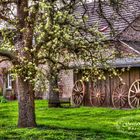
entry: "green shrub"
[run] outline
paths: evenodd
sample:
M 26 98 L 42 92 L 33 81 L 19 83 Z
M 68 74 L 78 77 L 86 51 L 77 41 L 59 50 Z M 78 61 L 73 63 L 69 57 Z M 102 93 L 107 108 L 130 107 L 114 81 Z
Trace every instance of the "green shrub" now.
M 2 96 L 2 92 L 0 88 L 0 96 Z
M 7 103 L 7 99 L 4 98 L 6 97 L 0 96 L 0 103 Z

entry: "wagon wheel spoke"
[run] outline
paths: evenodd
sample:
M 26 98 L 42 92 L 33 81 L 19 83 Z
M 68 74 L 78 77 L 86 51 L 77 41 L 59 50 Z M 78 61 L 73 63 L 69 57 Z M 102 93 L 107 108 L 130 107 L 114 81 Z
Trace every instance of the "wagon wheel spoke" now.
M 128 93 L 124 93 L 123 95 L 122 93 L 122 98 L 127 98 L 128 97 Z
M 77 83 L 75 86 L 75 91 L 80 92 L 80 86 L 79 88 Z
M 104 97 L 105 97 L 105 94 L 101 93 L 101 96 Z
M 137 107 L 139 107 L 139 98 L 137 101 Z
M 133 103 L 136 99 L 135 97 L 131 102 L 132 105 Z
M 137 91 L 138 90 L 135 84 L 134 87 L 135 91 Z
M 121 97 L 121 101 L 124 105 L 125 104 L 125 100 L 122 98 Z
M 82 91 L 80 86 L 79 88 L 78 85 L 75 85 L 73 89 L 75 92 L 81 92 Z
M 72 96 L 77 95 L 75 94 L 79 93 L 74 90 L 72 94 Z
M 138 108 L 140 105 L 139 101 L 140 103 L 139 99 L 140 101 L 140 79 L 135 81 L 131 84 L 131 85 L 129 89 L 128 98 L 128 102 L 130 107 L 133 108 Z
M 97 96 L 97 102 L 100 106 L 100 100 Z
M 102 98 L 100 99 L 101 105 L 104 101 L 104 98 Z
M 139 105 L 139 101 L 138 103 L 139 99 L 136 98 L 135 103 L 134 103 L 137 108 Z
M 73 96 L 73 101 L 75 105 L 80 105 L 82 101 L 83 97 L 83 96 L 79 94 L 80 95 L 76 94 L 77 95 Z
M 78 81 L 76 84 L 77 88 L 79 92 L 83 92 L 84 89 L 83 85 L 84 87 L 84 85 L 82 81 Z
M 125 96 L 120 99 L 123 99 L 125 101 L 127 101 L 127 97 L 129 96 Z
M 130 91 L 131 93 L 135 93 L 135 91 L 131 89 Z
M 140 90 L 140 85 L 138 84 L 140 84 L 137 80 L 137 90 Z
M 116 103 L 120 101 L 120 99 L 119 98 L 115 98 L 117 99 L 113 101 L 116 102 Z
M 129 97 L 132 98 L 136 97 L 136 95 L 135 95 L 131 96 Z
M 80 95 L 77 99 L 77 104 L 79 105 L 81 102 L 82 97 L 81 99 Z
M 91 98 L 96 98 L 96 96 L 92 95 Z
M 105 100 L 104 99 L 104 97 L 101 97 L 101 101 Z
M 73 91 L 78 92 L 78 90 L 76 86 L 75 88 L 74 86 Z
M 75 92 L 79 92 L 77 85 L 76 83 L 73 88 L 73 89 Z
M 130 103 L 133 104 L 134 107 L 137 107 L 137 103 L 138 99 L 137 98 L 133 98 L 135 99 Z
M 76 104 L 78 104 L 82 101 L 81 100 L 80 96 L 76 96 L 75 101 Z
M 128 96 L 127 95 L 128 89 L 127 85 L 120 85 L 116 87 L 113 92 L 112 97 L 112 102 L 114 107 L 116 108 L 120 108 L 124 107 L 127 102 L 127 98 Z

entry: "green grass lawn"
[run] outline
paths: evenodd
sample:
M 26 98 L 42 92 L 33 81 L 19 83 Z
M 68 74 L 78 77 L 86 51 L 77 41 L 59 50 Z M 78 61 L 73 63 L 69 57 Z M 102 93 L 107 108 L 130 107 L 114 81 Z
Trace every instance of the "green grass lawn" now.
M 47 102 L 44 100 L 37 100 L 36 103 L 36 111 L 37 121 L 38 127 L 33 129 L 29 128 L 17 128 L 16 123 L 17 125 L 17 119 L 18 115 L 17 111 L 18 109 L 17 105 L 17 101 L 10 102 L 6 103 L 0 103 L 0 140 L 5 140 L 9 139 L 18 140 L 18 139 L 23 140 L 140 140 L 140 109 L 130 110 L 118 110 L 106 108 L 93 108 L 88 107 L 72 108 L 51 108 L 51 109 L 47 107 Z

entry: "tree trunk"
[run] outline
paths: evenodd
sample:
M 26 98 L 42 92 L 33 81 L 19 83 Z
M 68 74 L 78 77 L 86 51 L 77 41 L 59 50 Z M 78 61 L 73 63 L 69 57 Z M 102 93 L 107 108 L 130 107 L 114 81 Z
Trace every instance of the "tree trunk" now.
M 60 107 L 59 93 L 58 84 L 57 80 L 58 80 L 57 76 L 54 76 L 54 77 L 50 79 L 49 84 L 49 98 L 48 107 Z
M 18 92 L 18 98 L 19 110 L 18 123 L 18 127 L 36 127 L 35 109 L 34 96 L 34 90 L 32 85 L 31 87 L 31 85 L 28 81 L 24 82 L 25 81 L 21 78 L 18 78 L 17 82 L 18 88 L 17 86 Z
M 85 93 L 86 93 L 84 97 L 83 104 L 85 106 L 91 106 L 90 97 L 90 87 L 89 82 L 84 82 L 86 89 L 85 88 Z

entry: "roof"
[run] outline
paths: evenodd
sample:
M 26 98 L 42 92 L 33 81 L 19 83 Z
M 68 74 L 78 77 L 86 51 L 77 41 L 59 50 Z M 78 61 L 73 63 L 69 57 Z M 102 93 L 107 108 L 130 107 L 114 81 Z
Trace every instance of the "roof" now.
M 137 58 L 132 57 L 134 58 L 120 58 L 113 60 L 109 62 L 111 65 L 117 68 L 131 67 L 140 67 L 140 57 L 135 57 Z
M 112 38 L 123 31 L 123 30 L 127 28 L 129 24 L 133 22 L 140 14 L 140 1 L 138 0 L 124 0 L 120 6 L 119 10 L 119 14 L 110 6 L 109 2 L 104 1 L 102 2 L 103 4 L 102 9 L 105 16 L 105 18 L 102 16 L 99 8 L 99 3 L 100 2 L 96 1 L 89 3 L 88 2 L 84 8 L 82 5 L 79 5 L 77 6 L 75 11 L 78 15 L 79 16 L 84 14 L 86 7 L 86 14 L 88 17 L 87 24 L 90 26 L 97 24 L 98 24 L 99 28 L 100 29 L 104 29 L 102 28 L 109 27 L 103 31 L 103 33 L 108 39 Z M 114 30 L 115 35 L 112 34 L 110 27 L 107 21 L 108 21 L 111 23 Z
M 126 45 L 127 44 L 139 52 L 140 52 L 140 41 L 125 41 Z
M 126 68 L 130 67 L 128 68 L 135 67 L 140 67 L 140 57 L 135 57 L 137 58 L 132 57 L 130 58 L 118 58 L 111 60 L 107 61 L 107 62 L 111 67 L 118 68 Z M 69 66 L 69 67 L 73 69 L 73 68 L 78 69 L 90 68 L 92 66 L 90 62 L 74 61 L 76 62 L 71 62 Z M 105 67 L 101 65 L 103 64 L 99 64 L 99 68 L 103 68 Z
M 140 34 L 140 30 L 136 32 L 136 31 L 129 30 L 130 25 L 136 24 L 135 23 L 136 21 L 140 21 L 140 0 L 122 0 L 119 8 L 119 12 L 114 8 L 110 5 L 109 1 L 102 1 L 102 10 L 105 17 L 101 14 L 100 10 L 99 1 L 94 1 L 90 3 L 87 3 L 85 7 L 81 6 L 83 5 L 79 5 L 76 7 L 76 11 L 77 17 L 82 18 L 79 16 L 81 16 L 85 13 L 88 17 L 88 19 L 86 23 L 88 26 L 92 26 L 97 25 L 99 29 L 99 32 L 102 28 L 102 32 L 104 36 L 105 34 L 106 40 L 114 41 L 115 40 L 119 40 L 119 41 L 121 44 L 121 46 L 125 52 L 130 52 L 139 56 L 140 54 L 140 40 L 139 42 Z M 127 61 L 123 60 L 126 64 L 126 65 L 122 64 L 117 65 L 118 67 L 123 65 L 126 66 L 127 64 Z M 131 57 L 130 60 L 132 59 L 132 62 L 134 62 L 134 66 L 136 65 L 135 62 Z M 112 30 L 110 24 L 109 26 L 110 22 L 112 26 L 114 31 L 114 33 Z M 115 62 L 118 64 L 118 60 Z M 137 39 L 132 39 L 135 37 Z M 129 31 L 129 36 L 128 34 Z M 123 32 L 123 36 L 122 34 Z

